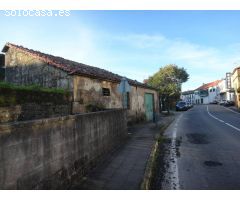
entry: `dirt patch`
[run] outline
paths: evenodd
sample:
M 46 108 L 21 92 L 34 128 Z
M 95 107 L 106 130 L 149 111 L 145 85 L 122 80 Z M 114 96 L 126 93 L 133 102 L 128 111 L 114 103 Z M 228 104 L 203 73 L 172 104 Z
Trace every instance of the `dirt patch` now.
M 154 172 L 153 176 L 154 175 L 152 180 L 150 189 L 155 190 L 163 189 L 161 188 L 162 184 L 162 181 L 164 178 L 166 171 L 167 168 L 169 168 L 169 164 L 166 158 L 167 158 L 167 155 L 169 155 L 171 146 L 171 138 L 166 138 L 162 137 L 159 142 L 159 145 L 157 151 L 156 160 L 156 164 L 153 171 Z
M 181 156 L 180 152 L 180 148 L 182 141 L 182 137 L 180 137 L 176 139 L 176 153 L 177 157 L 180 157 Z
M 188 133 L 190 134 L 186 134 L 188 141 L 189 142 L 193 144 L 208 144 L 209 142 L 206 134 L 198 133 Z
M 223 164 L 219 162 L 215 161 L 205 161 L 204 164 L 205 165 L 209 167 L 213 167 L 222 166 Z
M 161 189 L 161 183 L 164 177 L 165 173 L 165 169 L 169 167 L 169 164 L 165 162 L 166 156 L 166 155 L 170 154 L 168 153 L 171 146 L 171 139 L 169 138 L 164 138 L 163 134 L 165 130 L 173 121 L 175 117 L 173 116 L 169 116 L 167 117 L 163 117 L 160 122 L 161 122 L 154 126 L 153 128 L 157 130 L 158 133 L 155 135 L 156 141 L 153 149 L 152 150 L 145 172 L 145 174 L 141 185 L 141 189 Z

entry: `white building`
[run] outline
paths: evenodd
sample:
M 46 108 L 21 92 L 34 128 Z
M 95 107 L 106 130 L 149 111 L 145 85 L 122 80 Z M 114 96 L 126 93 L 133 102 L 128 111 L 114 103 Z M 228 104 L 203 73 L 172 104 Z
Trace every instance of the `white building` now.
M 181 96 L 181 100 L 192 104 L 195 104 L 195 99 L 194 90 L 190 90 L 188 91 L 182 92 Z
M 196 89 L 197 90 L 183 92 L 181 95 L 181 99 L 184 101 L 193 103 L 194 104 L 208 104 L 212 102 L 217 101 L 219 96 L 220 91 L 218 85 L 220 83 L 220 79 L 216 81 L 210 83 L 204 84 L 200 87 Z
M 218 85 L 220 81 L 221 80 L 217 80 L 217 81 L 212 82 L 205 84 L 204 84 L 200 87 L 195 90 L 195 103 L 198 104 L 208 104 L 218 100 L 219 92 L 220 92 L 219 89 Z
M 226 78 L 225 78 L 220 81 L 218 85 L 219 89 L 219 93 L 218 98 L 219 101 L 224 100 L 233 101 L 235 100 L 234 91 L 234 90 L 231 85 L 231 73 L 226 73 Z

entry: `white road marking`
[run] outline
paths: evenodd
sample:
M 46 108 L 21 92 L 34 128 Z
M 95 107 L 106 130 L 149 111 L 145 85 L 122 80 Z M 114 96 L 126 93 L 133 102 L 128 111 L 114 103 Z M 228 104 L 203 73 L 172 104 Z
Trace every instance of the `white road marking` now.
M 170 166 L 171 168 L 171 189 L 174 190 L 179 190 L 180 188 L 179 177 L 179 173 L 177 161 L 176 143 L 177 135 L 177 130 L 180 119 L 182 117 L 182 113 L 178 118 L 176 122 L 175 123 L 173 130 L 172 138 L 171 142 L 171 146 L 170 157 L 173 162 Z
M 232 125 L 231 124 L 224 121 L 218 118 L 210 113 L 209 110 L 208 105 L 207 107 L 207 111 L 209 115 L 210 116 L 220 122 L 236 130 L 240 132 L 240 129 Z
M 240 114 L 240 113 L 233 110 L 229 108 L 227 108 L 223 106 L 223 108 L 224 108 L 236 114 Z

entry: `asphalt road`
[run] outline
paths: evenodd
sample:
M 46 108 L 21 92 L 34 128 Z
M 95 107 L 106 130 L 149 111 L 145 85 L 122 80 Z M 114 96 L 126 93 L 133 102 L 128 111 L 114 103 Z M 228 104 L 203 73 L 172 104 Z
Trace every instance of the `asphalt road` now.
M 170 150 L 168 157 L 167 171 L 165 175 L 165 179 L 162 184 L 162 189 L 240 189 L 240 113 L 236 113 L 224 107 L 216 105 L 201 105 L 180 114 L 177 120 L 166 130 L 165 135 L 171 139 Z

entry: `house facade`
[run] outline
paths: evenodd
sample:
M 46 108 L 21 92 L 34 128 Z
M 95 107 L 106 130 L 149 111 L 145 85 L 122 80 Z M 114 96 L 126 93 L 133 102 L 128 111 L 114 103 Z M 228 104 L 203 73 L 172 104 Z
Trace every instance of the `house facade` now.
M 188 91 L 182 92 L 181 96 L 181 100 L 187 102 L 191 104 L 195 104 L 195 97 L 194 90 L 190 90 Z
M 29 49 L 13 44 L 7 43 L 2 50 L 5 54 L 5 81 L 20 85 L 29 85 L 36 84 L 44 87 L 65 89 L 71 91 L 73 96 L 72 109 L 72 114 L 87 112 L 88 105 L 100 105 L 106 109 L 123 108 L 123 97 L 118 91 L 118 87 L 122 77 L 106 70 L 91 66 L 43 53 Z M 130 92 L 127 93 L 126 103 L 128 110 L 128 115 L 129 121 L 136 121 L 145 119 L 151 121 L 158 112 L 159 111 L 158 94 L 155 89 L 145 84 L 139 82 L 135 80 L 127 79 L 130 86 Z
M 218 80 L 217 81 L 211 82 L 203 85 L 195 90 L 193 90 L 182 92 L 181 97 L 182 100 L 188 102 L 192 104 L 208 104 L 214 101 L 218 100 L 219 95 L 220 91 L 218 84 L 222 81 Z
M 226 73 L 226 77 L 223 79 L 218 83 L 219 93 L 218 98 L 217 96 L 218 101 L 226 100 L 229 101 L 235 101 L 235 97 L 234 90 L 232 87 L 231 78 L 231 73 Z
M 240 109 L 240 67 L 238 67 L 234 69 L 231 76 L 231 80 L 232 86 L 234 90 L 235 105 Z

